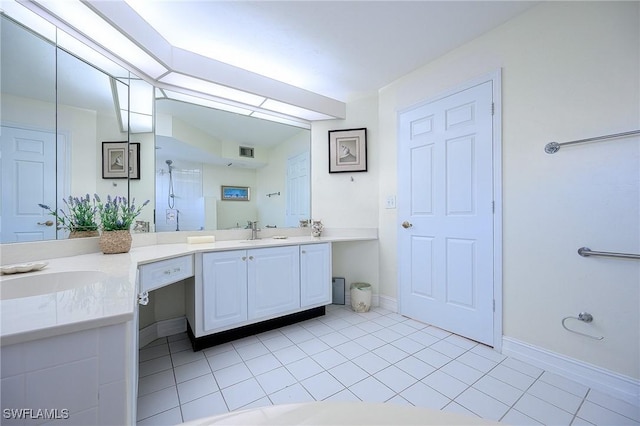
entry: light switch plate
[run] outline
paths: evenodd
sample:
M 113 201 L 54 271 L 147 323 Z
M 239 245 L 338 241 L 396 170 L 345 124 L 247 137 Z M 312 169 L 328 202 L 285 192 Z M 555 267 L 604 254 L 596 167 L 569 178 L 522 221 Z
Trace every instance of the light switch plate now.
M 386 197 L 385 209 L 395 209 L 396 207 L 396 198 L 394 195 L 390 195 Z

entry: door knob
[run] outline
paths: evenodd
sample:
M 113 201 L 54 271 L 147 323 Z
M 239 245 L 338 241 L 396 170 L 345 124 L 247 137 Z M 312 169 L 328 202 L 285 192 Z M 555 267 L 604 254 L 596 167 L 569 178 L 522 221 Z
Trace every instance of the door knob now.
M 413 226 L 412 224 L 407 221 L 405 221 L 400 225 L 404 228 L 407 229 Z
M 54 222 L 50 220 L 45 221 L 47 222 L 37 222 L 38 225 L 53 226 Z

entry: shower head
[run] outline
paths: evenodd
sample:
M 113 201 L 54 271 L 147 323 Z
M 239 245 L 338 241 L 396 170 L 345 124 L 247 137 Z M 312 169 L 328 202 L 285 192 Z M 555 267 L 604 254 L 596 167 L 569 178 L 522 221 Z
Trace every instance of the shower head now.
M 171 160 L 166 160 L 166 164 L 170 166 L 172 165 L 173 161 Z

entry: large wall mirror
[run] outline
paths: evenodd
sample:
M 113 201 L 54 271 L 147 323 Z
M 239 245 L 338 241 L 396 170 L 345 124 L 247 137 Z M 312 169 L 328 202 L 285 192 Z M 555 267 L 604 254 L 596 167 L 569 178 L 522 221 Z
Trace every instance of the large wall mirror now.
M 2 190 L 1 205 L 1 243 L 35 241 L 68 238 L 68 231 L 57 224 L 54 217 L 37 205 L 41 203 L 56 209 L 64 208 L 63 199 L 93 193 L 129 196 L 129 180 L 102 179 L 102 141 L 129 141 L 127 118 L 128 111 L 130 72 L 112 62 L 101 59 L 110 72 L 82 60 L 60 47 L 60 39 L 71 40 L 68 35 L 54 29 L 55 42 L 33 32 L 3 15 L 1 15 L 1 147 Z
M 246 228 L 249 221 L 257 221 L 260 228 L 296 227 L 310 216 L 310 130 L 212 108 L 194 103 L 164 97 L 156 99 L 156 195 L 156 231 L 197 230 L 220 230 Z
M 249 221 L 259 221 L 259 227 L 297 227 L 310 216 L 310 130 L 215 109 L 185 99 L 184 95 L 158 90 L 153 112 L 153 86 L 52 26 L 52 32 L 43 37 L 0 13 L 1 46 L 0 117 L 2 195 L 0 199 L 0 243 L 22 242 L 69 238 L 69 232 L 55 223 L 55 218 L 37 205 L 45 204 L 56 210 L 65 207 L 63 200 L 70 196 L 99 195 L 125 196 L 138 202 L 152 201 L 138 219 L 144 231 L 217 230 L 244 228 Z M 113 179 L 104 177 L 103 142 L 125 142 L 135 150 L 137 168 L 133 178 Z M 139 99 L 149 99 L 149 111 L 138 114 Z

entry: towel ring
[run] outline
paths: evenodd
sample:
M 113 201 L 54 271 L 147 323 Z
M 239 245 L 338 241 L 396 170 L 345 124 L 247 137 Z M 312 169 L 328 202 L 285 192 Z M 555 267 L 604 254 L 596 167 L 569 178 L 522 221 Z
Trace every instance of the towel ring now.
M 563 318 L 562 323 L 563 328 L 568 331 L 577 334 L 596 340 L 600 340 L 604 339 L 604 336 L 596 336 L 577 331 L 571 329 L 566 326 L 566 321 L 570 319 L 581 321 L 586 323 L 590 323 L 593 321 L 593 317 L 590 313 L 584 312 L 580 312 L 577 317 L 572 316 L 568 316 Z

